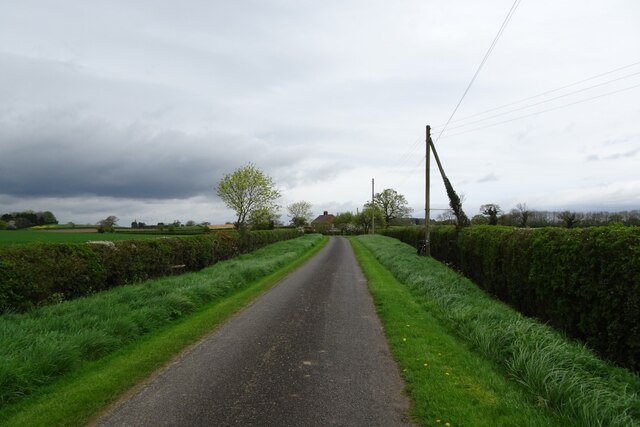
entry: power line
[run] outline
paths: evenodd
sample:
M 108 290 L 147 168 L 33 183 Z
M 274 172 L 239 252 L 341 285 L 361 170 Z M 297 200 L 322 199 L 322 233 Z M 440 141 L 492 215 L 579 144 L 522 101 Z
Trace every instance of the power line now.
M 617 72 L 629 68 L 640 65 L 640 61 L 638 61 L 612 70 L 589 77 L 569 84 L 534 95 L 512 102 L 467 116 L 453 121 L 451 123 L 457 123 L 466 121 L 466 120 L 514 105 L 533 99 L 571 87 Z M 435 126 L 435 128 L 439 128 L 445 124 Z
M 412 145 L 405 151 L 399 159 L 392 167 L 393 168 L 400 166 L 409 161 L 414 154 L 416 149 L 419 145 L 421 142 L 421 137 L 418 137 L 417 139 L 413 141 Z
M 447 138 L 476 131 L 503 124 L 529 117 L 538 115 L 563 108 L 605 97 L 640 87 L 640 84 L 636 84 L 628 87 L 580 100 L 532 113 L 524 115 L 475 128 L 448 135 L 444 138 Z
M 521 0 L 515 0 L 511 7 L 500 28 L 484 57 L 471 80 L 450 116 L 434 142 L 437 142 L 451 121 L 470 89 L 497 43 L 504 31 L 508 23 L 511 19 Z
M 483 59 L 477 69 L 475 73 L 449 118 L 446 124 L 436 139 L 436 142 L 440 137 L 460 106 L 480 72 L 504 31 L 507 25 L 511 19 L 521 0 L 515 0 L 511 7 L 501 26 L 493 40 Z M 419 137 L 403 155 L 393 167 L 406 163 L 410 159 L 421 140 Z M 409 175 L 417 169 L 424 162 L 423 158 L 420 163 L 414 167 Z
M 589 90 L 609 84 L 635 76 L 640 75 L 640 71 L 623 76 L 587 87 L 563 94 L 544 100 L 509 110 L 476 120 L 460 124 L 449 128 L 449 130 L 463 128 L 471 125 L 480 123 L 519 111 L 534 107 L 557 100 L 562 98 L 580 93 Z

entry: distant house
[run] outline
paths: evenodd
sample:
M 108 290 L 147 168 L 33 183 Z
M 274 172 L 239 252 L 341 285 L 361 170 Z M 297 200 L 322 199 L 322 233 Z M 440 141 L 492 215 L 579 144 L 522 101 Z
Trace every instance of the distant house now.
M 320 215 L 315 219 L 311 223 L 311 227 L 317 230 L 329 230 L 333 229 L 333 222 L 335 217 L 333 214 L 329 214 L 328 211 L 324 211 L 322 215 Z

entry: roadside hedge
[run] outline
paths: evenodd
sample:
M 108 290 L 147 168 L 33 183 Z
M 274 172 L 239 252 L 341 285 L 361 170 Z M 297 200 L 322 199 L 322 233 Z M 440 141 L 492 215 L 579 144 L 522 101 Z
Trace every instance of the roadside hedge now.
M 457 232 L 453 227 L 438 227 L 431 234 L 431 248 L 433 257 L 457 269 L 483 289 L 527 315 L 541 319 L 573 338 L 581 340 L 602 356 L 624 367 L 640 372 L 640 228 L 615 226 L 574 229 L 549 228 L 533 229 L 519 229 L 495 226 L 473 226 Z M 415 246 L 421 229 L 388 230 L 385 234 Z
M 271 243 L 301 236 L 296 229 L 261 231 L 239 234 L 233 231 L 194 236 L 164 237 L 143 240 L 99 241 L 77 244 L 34 244 L 0 247 L 0 313 L 11 312 L 23 312 L 35 307 L 80 297 L 121 285 L 188 271 L 196 271 L 219 261 L 231 258 L 239 254 L 249 252 Z

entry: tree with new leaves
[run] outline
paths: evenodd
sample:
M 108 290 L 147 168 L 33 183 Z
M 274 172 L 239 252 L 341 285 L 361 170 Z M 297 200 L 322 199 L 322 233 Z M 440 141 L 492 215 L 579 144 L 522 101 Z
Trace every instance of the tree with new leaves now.
M 361 212 L 355 217 L 355 221 L 358 226 L 361 227 L 364 233 L 367 234 L 371 231 L 374 219 L 375 217 L 375 224 L 381 225 L 385 226 L 384 217 L 381 209 L 375 204 L 368 202 L 364 206 Z
M 485 204 L 480 207 L 480 212 L 484 215 L 488 217 L 489 225 L 497 225 L 498 221 L 498 215 L 501 211 L 500 205 L 495 204 Z
M 412 211 L 409 207 L 406 199 L 403 195 L 392 189 L 386 189 L 381 192 L 374 195 L 374 202 L 380 209 L 385 220 L 385 224 L 388 226 L 394 219 L 402 218 L 408 216 Z
M 298 227 L 303 227 L 309 224 L 312 218 L 311 209 L 312 205 L 308 201 L 300 200 L 302 201 L 294 202 L 287 206 L 287 210 L 291 218 L 291 225 Z
M 276 187 L 272 178 L 266 175 L 254 165 L 250 163 L 221 178 L 217 188 L 217 194 L 226 204 L 230 208 L 236 211 L 237 218 L 235 225 L 237 229 L 242 230 L 246 228 L 248 218 L 254 210 L 265 209 L 268 211 L 275 211 L 278 207 L 275 201 L 280 197 L 280 193 Z
M 101 233 L 108 232 L 113 232 L 114 228 L 117 223 L 118 219 L 117 217 L 112 215 L 100 221 L 99 220 L 98 226 L 99 225 L 98 231 Z
M 339 229 L 343 232 L 350 232 L 356 230 L 356 216 L 351 212 L 344 212 L 342 213 L 338 213 L 335 217 L 333 221 L 334 226 Z
M 258 208 L 260 209 L 255 209 L 250 213 L 248 222 L 252 230 L 270 230 L 274 229 L 279 220 L 280 215 L 276 211 L 275 209 L 265 208 Z

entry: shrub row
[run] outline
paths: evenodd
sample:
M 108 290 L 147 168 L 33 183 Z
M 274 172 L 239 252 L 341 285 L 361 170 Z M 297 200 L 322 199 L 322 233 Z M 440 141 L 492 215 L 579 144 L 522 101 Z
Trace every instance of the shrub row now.
M 163 238 L 144 240 L 102 241 L 79 244 L 37 244 L 6 247 L 0 248 L 0 312 L 23 312 L 35 307 L 83 296 L 124 284 L 140 282 L 144 280 L 187 271 L 195 271 L 224 259 L 228 259 L 242 253 L 252 251 L 267 244 L 300 236 L 296 230 L 253 231 L 242 235 L 234 232 L 222 232 L 204 235 Z
M 602 361 L 583 345 L 570 341 L 555 329 L 520 314 L 515 310 L 491 298 L 471 281 L 432 259 L 416 256 L 414 250 L 401 242 L 379 236 L 362 236 L 357 239 L 374 254 L 377 260 L 411 291 L 416 301 L 443 326 L 469 345 L 471 349 L 490 360 L 513 380 L 520 384 L 532 403 L 555 412 L 565 420 L 559 425 L 578 426 L 640 426 L 640 376 Z M 451 371 L 451 378 L 461 373 Z M 505 425 L 498 418 L 495 425 Z M 548 425 L 531 421 L 531 425 Z M 470 389 L 481 390 L 475 384 Z
M 492 295 L 506 302 L 526 315 L 537 317 L 574 338 L 584 342 L 602 356 L 622 366 L 640 373 L 640 264 L 640 227 L 598 227 L 572 230 L 555 228 L 531 229 L 515 229 L 507 227 L 478 226 L 464 229 L 458 233 L 451 227 L 436 228 L 430 236 L 432 253 L 435 258 L 454 267 Z M 387 234 L 414 245 L 420 235 L 420 229 L 391 230 Z

